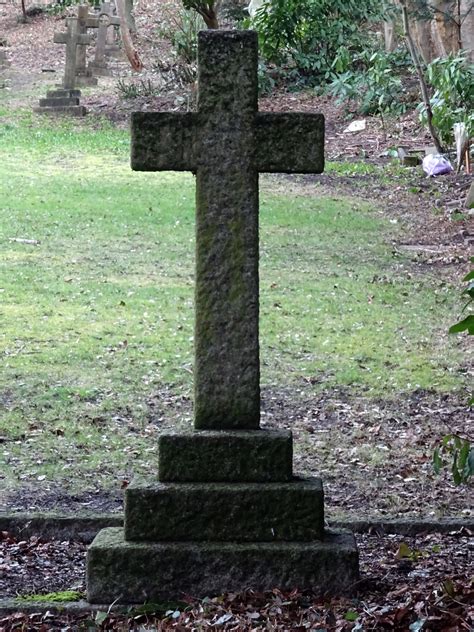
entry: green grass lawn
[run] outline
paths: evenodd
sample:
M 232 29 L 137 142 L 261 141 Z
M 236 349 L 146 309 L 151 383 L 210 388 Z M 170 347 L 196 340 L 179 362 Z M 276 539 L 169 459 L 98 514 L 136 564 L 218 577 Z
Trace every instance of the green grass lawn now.
M 13 118 L 0 108 L 0 349 L 2 368 L 0 379 L 0 472 L 8 489 L 52 480 L 70 489 L 116 485 L 119 477 L 156 471 L 155 459 L 157 424 L 149 424 L 151 401 L 161 410 L 160 424 L 190 423 L 180 412 L 179 398 L 192 396 L 194 219 L 194 182 L 192 174 L 134 173 L 129 168 L 129 134 L 105 122 L 51 121 L 23 113 Z M 263 177 L 261 201 L 261 350 L 263 388 L 297 387 L 304 382 L 316 390 L 344 387 L 367 396 L 395 398 L 420 388 L 447 391 L 468 389 L 461 369 L 462 357 L 458 340 L 445 334 L 459 312 L 459 292 L 433 273 L 422 273 L 389 245 L 399 229 L 358 199 L 319 198 L 308 194 L 276 195 L 275 178 Z M 38 245 L 23 243 L 21 239 L 38 240 Z M 168 393 L 176 405 L 167 403 L 163 394 Z

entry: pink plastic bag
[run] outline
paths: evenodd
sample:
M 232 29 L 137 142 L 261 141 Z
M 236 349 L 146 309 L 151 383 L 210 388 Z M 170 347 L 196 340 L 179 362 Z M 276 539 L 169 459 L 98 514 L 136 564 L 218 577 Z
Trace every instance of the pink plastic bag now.
M 453 168 L 448 160 L 443 156 L 439 154 L 431 154 L 424 157 L 422 166 L 424 171 L 429 177 L 447 174 L 452 172 Z

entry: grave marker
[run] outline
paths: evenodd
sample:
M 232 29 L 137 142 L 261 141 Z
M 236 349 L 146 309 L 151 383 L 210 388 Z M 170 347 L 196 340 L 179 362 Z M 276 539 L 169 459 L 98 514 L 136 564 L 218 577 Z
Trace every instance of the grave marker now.
M 260 406 L 258 320 L 259 315 L 258 250 L 258 172 L 320 173 L 324 166 L 324 118 L 317 114 L 274 114 L 257 112 L 257 35 L 250 31 L 206 31 L 199 34 L 199 88 L 197 113 L 134 113 L 132 123 L 132 167 L 137 170 L 190 170 L 196 173 L 195 414 L 193 433 L 163 435 L 159 441 L 159 483 L 129 486 L 125 494 L 125 529 L 106 529 L 98 534 L 88 552 L 88 600 L 93 603 L 150 601 L 187 594 L 203 596 L 252 587 L 256 589 L 311 589 L 323 591 L 347 591 L 358 578 L 358 554 L 352 534 L 325 532 L 322 483 L 318 478 L 298 479 L 292 476 L 292 441 L 291 432 L 270 432 L 259 429 Z
M 106 1 L 102 3 L 99 12 L 99 22 L 94 61 L 89 64 L 89 66 L 95 75 L 105 76 L 109 76 L 111 73 L 107 65 L 105 57 L 106 53 L 107 36 L 110 27 L 120 26 L 120 19 L 114 14 L 114 10 L 110 2 Z
M 77 50 L 78 46 L 90 45 L 91 41 L 91 36 L 82 32 L 77 18 L 69 18 L 67 22 L 67 32 L 54 33 L 54 43 L 66 44 L 66 53 L 65 72 L 63 82 L 64 89 L 69 90 L 74 90 L 76 86 Z
M 87 50 L 87 45 L 78 44 L 76 52 L 76 85 L 81 87 L 86 86 L 95 86 L 98 82 L 97 78 L 93 76 L 91 69 L 88 69 L 86 64 Z M 89 5 L 79 5 L 77 18 L 78 22 L 78 33 L 82 35 L 87 35 L 87 30 L 90 28 L 99 28 L 99 19 L 95 16 L 89 14 Z
M 66 44 L 66 54 L 65 71 L 61 89 L 51 90 L 47 92 L 47 97 L 39 100 L 39 107 L 33 108 L 34 112 L 44 114 L 67 114 L 75 116 L 84 116 L 86 113 L 86 108 L 80 105 L 80 101 L 81 91 L 75 88 L 76 84 L 76 50 L 78 46 L 89 44 L 91 40 L 90 36 L 80 32 L 77 18 L 70 18 L 67 22 L 67 32 L 54 33 L 54 43 Z

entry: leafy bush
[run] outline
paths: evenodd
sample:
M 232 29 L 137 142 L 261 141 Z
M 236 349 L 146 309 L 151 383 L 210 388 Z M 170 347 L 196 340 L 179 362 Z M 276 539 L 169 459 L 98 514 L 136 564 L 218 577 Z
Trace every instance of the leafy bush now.
M 436 58 L 427 68 L 427 81 L 434 91 L 433 95 L 430 100 L 433 113 L 433 124 L 439 133 L 440 139 L 445 145 L 451 145 L 454 140 L 453 127 L 454 123 L 465 123 L 467 132 L 470 137 L 474 135 L 474 64 L 470 63 L 464 53 L 450 54 L 447 58 Z M 426 125 L 427 121 L 426 106 L 420 103 L 419 108 L 421 121 Z
M 439 447 L 436 448 L 433 455 L 433 466 L 436 473 L 438 474 L 442 468 L 450 465 L 454 483 L 459 486 L 462 483 L 467 483 L 469 479 L 474 473 L 474 446 L 471 446 L 470 440 L 453 434 L 448 434 L 443 439 Z
M 453 434 L 448 434 L 442 440 L 439 446 L 434 450 L 433 457 L 433 466 L 436 473 L 439 473 L 440 469 L 450 464 L 454 482 L 457 485 L 467 482 L 470 477 L 474 475 L 474 445 L 472 445 L 470 438 L 460 436 Z M 474 335 L 474 314 L 471 313 L 465 318 L 452 326 L 449 331 L 451 333 L 459 333 L 467 331 L 468 335 Z M 474 303 L 474 268 L 462 280 L 468 284 L 462 294 L 469 297 L 464 307 L 463 311 L 471 307 Z M 468 405 L 474 406 L 474 398 L 472 398 Z M 470 261 L 474 264 L 474 256 Z
M 332 66 L 334 70 L 331 75 L 332 80 L 328 88 L 328 92 L 336 97 L 338 103 L 348 100 L 358 101 L 360 113 L 369 115 L 371 114 L 383 116 L 387 114 L 397 115 L 406 111 L 407 106 L 400 74 L 396 72 L 395 61 L 398 57 L 380 50 L 375 52 L 365 51 L 351 58 L 347 47 L 341 47 L 334 60 Z
M 464 277 L 463 282 L 468 284 L 461 294 L 465 295 L 469 298 L 464 306 L 463 311 L 473 306 L 474 302 L 474 268 Z M 451 327 L 449 331 L 451 333 L 458 333 L 466 331 L 470 335 L 474 335 L 474 314 L 470 313 L 468 316 Z M 474 256 L 470 261 L 474 264 Z
M 171 26 L 159 29 L 159 34 L 171 44 L 176 55 L 183 61 L 188 64 L 192 64 L 196 63 L 197 57 L 197 35 L 199 31 L 206 28 L 203 18 L 197 12 L 182 9 L 175 15 L 170 14 L 167 16 Z
M 344 46 L 351 51 L 363 50 L 367 45 L 368 32 L 362 26 L 382 18 L 386 12 L 382 3 L 378 0 L 267 0 L 253 19 L 252 25 L 259 31 L 261 53 L 265 60 L 290 69 L 296 69 L 297 73 L 309 83 L 329 77 L 332 70 L 332 64 L 340 47 Z

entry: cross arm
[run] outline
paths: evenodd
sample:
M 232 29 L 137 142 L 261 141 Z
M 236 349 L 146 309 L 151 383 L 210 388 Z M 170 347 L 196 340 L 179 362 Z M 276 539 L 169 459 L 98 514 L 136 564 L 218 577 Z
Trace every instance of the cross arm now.
M 133 170 L 142 171 L 163 171 L 167 170 L 180 171 L 195 171 L 197 164 L 195 153 L 195 139 L 197 127 L 197 113 L 159 113 L 134 112 L 131 119 L 131 165 Z
M 90 35 L 86 34 L 76 34 L 72 39 L 68 31 L 64 33 L 54 33 L 53 39 L 54 43 L 67 44 L 71 41 L 77 45 L 89 45 L 92 40 Z
M 256 119 L 256 165 L 259 172 L 304 173 L 321 173 L 324 169 L 324 118 L 323 114 L 305 113 L 258 113 Z
M 53 37 L 53 41 L 54 43 L 65 44 L 68 42 L 68 33 L 66 32 L 56 32 Z

